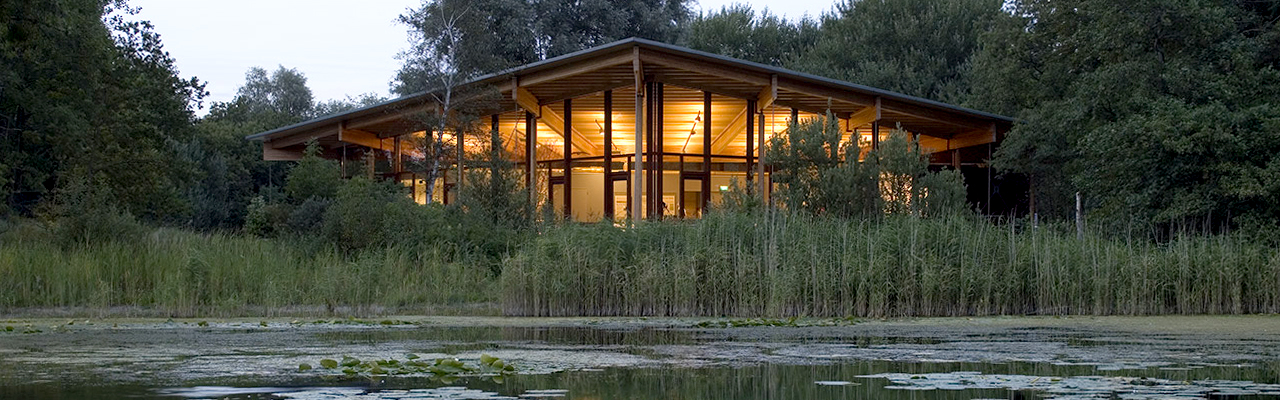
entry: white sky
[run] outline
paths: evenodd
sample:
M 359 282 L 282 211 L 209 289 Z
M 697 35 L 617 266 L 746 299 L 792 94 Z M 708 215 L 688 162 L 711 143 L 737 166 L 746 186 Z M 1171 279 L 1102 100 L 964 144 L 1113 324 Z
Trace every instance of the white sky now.
M 299 70 L 308 78 L 308 85 L 318 101 L 343 98 L 371 92 L 389 96 L 389 84 L 399 66 L 396 54 L 408 46 L 406 29 L 395 22 L 395 18 L 409 8 L 420 5 L 421 0 L 131 0 L 130 5 L 143 8 L 138 18 L 151 21 L 162 38 L 165 48 L 176 60 L 181 76 L 195 76 L 207 83 L 210 94 L 205 103 L 231 100 L 244 80 L 244 74 L 250 67 L 259 66 L 271 71 L 281 65 Z M 807 15 L 815 17 L 830 9 L 836 0 L 702 0 L 694 9 L 717 10 L 729 3 L 746 2 L 758 10 L 768 8 L 772 13 L 791 18 Z

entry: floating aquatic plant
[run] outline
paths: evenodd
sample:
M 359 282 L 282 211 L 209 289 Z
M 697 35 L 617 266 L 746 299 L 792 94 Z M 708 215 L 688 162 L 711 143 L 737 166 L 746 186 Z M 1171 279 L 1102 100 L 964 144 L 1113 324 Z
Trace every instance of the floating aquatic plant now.
M 433 360 L 424 360 L 414 354 L 408 354 L 405 361 L 390 359 L 363 360 L 349 356 L 343 356 L 341 360 L 323 359 L 318 362 L 324 370 L 336 370 L 340 367 L 342 373 L 348 375 L 396 375 L 425 374 L 443 381 L 450 382 L 460 377 L 475 376 L 488 378 L 501 384 L 504 376 L 515 372 L 516 368 L 503 360 L 483 353 L 478 364 L 469 364 L 455 358 L 440 358 Z M 309 364 L 302 364 L 299 368 L 300 371 L 307 371 L 311 369 Z

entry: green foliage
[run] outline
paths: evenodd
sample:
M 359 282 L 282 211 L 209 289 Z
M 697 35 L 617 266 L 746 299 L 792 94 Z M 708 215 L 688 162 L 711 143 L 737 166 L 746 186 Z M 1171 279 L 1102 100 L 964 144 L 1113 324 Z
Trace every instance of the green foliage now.
M 447 261 L 442 250 L 426 246 L 411 249 L 395 247 L 369 249 L 347 254 L 324 248 L 317 249 L 287 238 L 266 240 L 220 234 L 200 234 L 170 229 L 146 230 L 145 239 L 126 241 L 122 240 L 64 247 L 54 240 L 26 234 L 43 228 L 29 220 L 9 229 L 25 235 L 0 233 L 0 307 L 133 307 L 178 316 L 209 315 L 265 315 L 289 307 L 306 306 L 368 308 L 379 307 L 406 312 L 428 312 L 432 307 L 489 302 L 496 300 L 496 283 L 487 271 L 464 262 Z
M 1082 191 L 1095 221 L 1173 226 L 1197 220 L 1197 224 L 1219 225 L 1231 218 L 1249 215 L 1275 219 L 1280 213 L 1274 199 L 1280 187 L 1269 183 L 1279 179 L 1280 109 L 1275 106 L 1280 88 L 1275 52 L 1280 34 L 1273 11 L 1240 2 L 1203 2 L 1172 0 L 1128 3 L 1088 0 L 1061 2 L 1017 1 L 1012 6 L 1018 21 L 997 31 L 981 54 L 975 88 L 986 91 L 997 111 L 1020 112 L 1026 123 L 1016 127 L 996 155 L 996 166 L 1030 176 L 1039 212 L 1060 217 L 1070 213 L 1075 192 Z
M 860 316 L 879 317 L 993 315 L 1272 313 L 1280 309 L 1280 266 L 1275 248 L 1236 235 L 1179 236 L 1164 244 L 1139 241 L 1122 242 L 1092 235 L 1078 241 L 1072 230 L 1045 226 L 1024 230 L 968 218 L 925 218 L 894 216 L 873 222 L 778 212 L 761 215 L 713 213 L 700 220 L 680 224 L 649 223 L 623 229 L 606 224 L 560 226 L 535 237 L 508 260 L 501 277 L 502 307 L 506 315 L 534 316 L 603 315 L 653 316 L 832 317 Z
M 796 69 L 883 89 L 943 101 L 956 102 L 966 100 L 971 60 L 981 45 L 982 35 L 1007 14 L 1001 11 L 1003 0 L 967 0 L 945 1 L 923 0 L 847 0 L 838 3 L 834 12 L 823 15 L 819 35 L 811 50 L 805 53 L 791 66 Z
M 774 137 L 769 143 L 767 163 L 774 168 L 772 178 L 777 187 L 775 197 L 788 209 L 819 215 L 843 217 L 879 218 L 887 214 L 913 215 L 930 217 L 960 215 L 966 208 L 964 178 L 956 171 L 929 172 L 928 160 L 916 142 L 900 129 L 894 130 L 878 149 L 867 152 L 862 160 L 862 150 L 853 143 L 842 142 L 842 132 L 835 117 L 828 116 L 824 119 L 793 124 L 786 135 Z
M 750 182 L 740 182 L 736 177 L 730 181 L 729 190 L 723 193 L 723 199 L 718 203 L 713 203 L 711 207 L 713 211 L 747 215 L 757 215 L 761 213 L 766 209 L 763 197 L 758 188 L 758 184 L 754 184 Z
M 688 32 L 683 41 L 687 47 L 712 53 L 777 66 L 789 65 L 803 55 L 809 53 L 819 36 L 820 28 L 817 22 L 806 17 L 796 21 L 789 21 L 764 10 L 759 15 L 747 4 L 737 3 L 696 17 L 688 24 Z
M 136 11 L 122 1 L 79 0 L 59 2 L 5 2 L 0 10 L 0 84 L 0 183 L 6 206 L 26 216 L 76 175 L 110 187 L 121 210 L 151 221 L 168 221 L 183 213 L 177 186 L 181 181 L 183 168 L 173 168 L 171 143 L 189 138 L 193 107 L 204 94 L 201 82 L 179 78 L 172 58 L 164 50 L 150 23 L 131 20 Z
M 337 161 L 321 158 L 319 154 L 319 147 L 314 141 L 308 143 L 303 158 L 289 171 L 284 190 L 295 203 L 300 203 L 310 198 L 329 199 L 334 198 L 337 194 L 338 185 L 341 181 L 342 173 Z
M 388 232 L 382 228 L 388 221 L 388 217 L 395 214 L 388 212 L 398 207 L 416 207 L 405 193 L 402 187 L 397 187 L 394 183 L 381 180 L 375 181 L 361 176 L 357 176 L 341 182 L 333 202 L 324 212 L 323 229 L 324 236 L 341 248 L 349 250 L 366 248 L 391 243 L 396 239 L 395 232 Z M 298 231 L 305 235 L 307 231 Z
M 399 56 L 404 62 L 393 84 L 393 92 L 402 96 L 439 87 L 432 77 L 445 73 L 466 77 L 472 77 L 565 54 L 633 36 L 673 43 L 679 39 L 692 15 L 686 1 L 682 0 L 487 0 L 475 1 L 453 0 L 423 0 L 421 6 L 410 10 L 399 17 L 399 22 L 409 27 L 411 48 Z M 437 62 L 439 55 L 452 54 L 444 65 Z
M 311 90 L 306 86 L 307 78 L 297 70 L 281 66 L 269 76 L 265 68 L 253 67 L 246 73 L 245 82 L 238 90 L 236 100 L 244 102 L 249 106 L 249 113 L 264 115 L 276 120 L 272 125 L 283 126 L 302 121 L 312 115 L 315 105 Z
M 53 238 L 62 246 L 68 247 L 109 242 L 120 242 L 127 243 L 140 240 L 146 230 L 132 215 L 116 206 L 116 197 L 109 186 L 83 179 L 76 179 L 59 189 L 54 199 L 49 205 L 45 217 L 52 225 Z

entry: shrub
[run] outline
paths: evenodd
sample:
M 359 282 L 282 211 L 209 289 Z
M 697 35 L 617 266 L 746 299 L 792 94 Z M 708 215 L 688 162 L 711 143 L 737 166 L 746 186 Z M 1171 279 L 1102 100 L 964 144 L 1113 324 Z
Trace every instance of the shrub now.
M 342 175 L 339 165 L 336 161 L 324 159 L 318 156 L 320 151 L 317 144 L 313 141 L 308 143 L 303 158 L 290 171 L 286 180 L 285 191 L 297 204 L 314 197 L 324 199 L 334 197 Z
M 87 178 L 73 178 L 58 191 L 53 198 L 53 203 L 46 206 L 46 217 L 53 227 L 52 231 L 56 241 L 64 246 L 110 242 L 129 242 L 138 240 L 145 235 L 148 229 L 138 222 L 133 216 L 116 205 L 116 198 L 106 184 L 91 184 Z

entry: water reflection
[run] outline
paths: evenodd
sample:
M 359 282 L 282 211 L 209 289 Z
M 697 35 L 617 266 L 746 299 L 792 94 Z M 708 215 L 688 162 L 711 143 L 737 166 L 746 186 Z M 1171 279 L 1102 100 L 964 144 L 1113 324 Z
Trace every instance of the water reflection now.
M 305 399 L 401 399 L 420 398 L 455 399 L 550 398 L 581 399 L 740 399 L 747 400 L 804 399 L 826 400 L 843 399 L 935 400 L 972 399 L 1201 398 L 1280 399 L 1277 371 L 1270 366 L 1231 366 L 1189 365 L 1184 368 L 1152 368 L 1140 370 L 1106 371 L 1090 366 L 1013 363 L 995 364 L 959 363 L 904 363 L 871 361 L 834 365 L 760 365 L 736 368 L 618 368 L 511 376 L 503 384 L 474 378 L 444 383 L 416 377 L 329 380 L 312 378 L 306 381 L 283 381 L 266 378 L 219 382 L 214 380 L 177 388 L 153 388 L 131 385 L 65 387 L 56 382 L 32 383 L 15 386 L 0 386 L 0 399 L 134 398 Z

